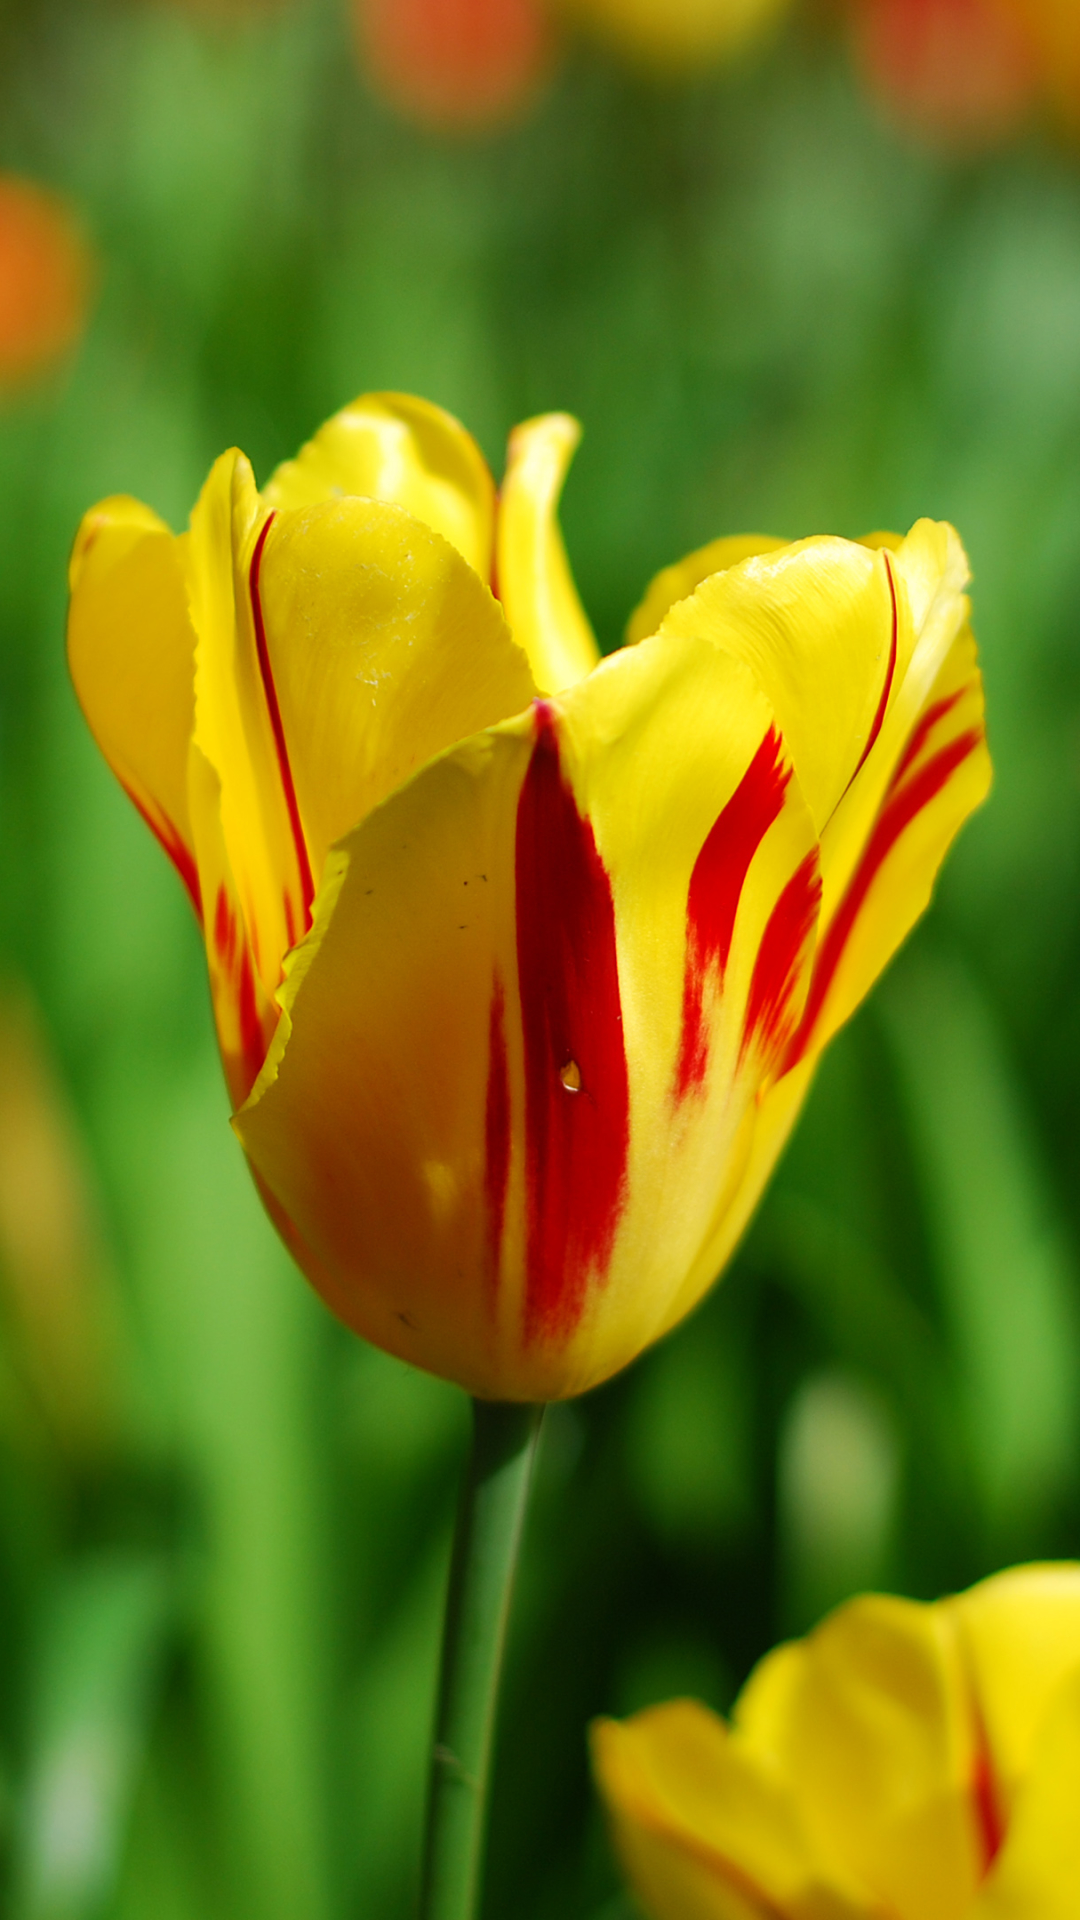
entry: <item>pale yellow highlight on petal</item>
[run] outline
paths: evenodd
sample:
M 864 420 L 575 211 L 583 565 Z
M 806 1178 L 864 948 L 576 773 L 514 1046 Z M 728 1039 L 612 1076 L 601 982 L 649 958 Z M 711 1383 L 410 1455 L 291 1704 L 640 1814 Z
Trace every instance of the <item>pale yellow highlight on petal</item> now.
M 672 607 L 659 629 L 663 636 L 691 636 L 708 641 L 745 662 L 770 700 L 819 834 L 852 781 L 871 734 L 887 678 L 893 630 L 893 609 L 886 560 L 856 543 L 821 537 L 762 554 L 706 579 L 689 598 Z
M 978 1699 L 997 1778 L 1010 1807 L 1029 1768 L 1052 1700 L 1069 1676 L 1080 1671 L 1080 1564 L 1028 1565 L 999 1574 L 946 1603 L 956 1622 L 969 1659 L 972 1684 Z M 1073 1783 L 1080 1788 L 1080 1772 Z
M 784 540 L 765 535 L 749 534 L 717 538 L 654 575 L 642 600 L 631 616 L 626 629 L 626 644 L 632 645 L 656 633 L 670 609 L 678 602 L 689 597 L 707 579 L 716 573 L 725 571 L 747 559 L 778 550 L 788 544 Z
M 543 693 L 558 693 L 587 675 L 599 663 L 599 650 L 573 581 L 557 517 L 558 503 L 569 464 L 580 438 L 579 424 L 566 414 L 542 415 L 516 428 L 510 437 L 507 468 L 500 494 L 497 527 L 497 588 L 515 638 L 527 655 L 536 683 Z
M 432 403 L 409 395 L 387 392 L 364 394 L 331 418 L 293 459 L 280 465 L 263 491 L 264 504 L 273 510 L 305 507 L 344 496 L 360 496 L 399 505 L 450 542 L 485 583 L 491 581 L 495 495 L 491 472 L 471 435 L 453 416 Z
M 218 777 L 224 854 L 244 915 L 264 993 L 272 996 L 279 984 L 283 957 L 304 929 L 300 856 L 290 822 L 278 756 L 257 655 L 249 576 L 258 534 L 267 517 L 245 457 L 234 449 L 216 461 L 192 516 L 188 561 L 191 616 L 197 634 L 194 742 Z
M 183 545 L 154 513 L 137 501 L 123 496 L 102 501 L 85 516 L 78 531 L 69 569 L 71 596 L 68 624 L 68 658 L 75 689 L 96 741 L 116 776 L 166 843 L 174 835 L 189 852 L 192 842 L 186 788 L 187 756 L 193 721 L 195 636 L 189 619 L 182 563 Z
M 461 739 L 525 709 L 537 693 L 524 655 L 512 638 L 498 602 L 453 546 L 402 508 L 372 500 L 346 498 L 278 514 L 266 539 L 259 577 L 268 650 L 298 799 L 317 883 L 329 847 L 426 762 Z

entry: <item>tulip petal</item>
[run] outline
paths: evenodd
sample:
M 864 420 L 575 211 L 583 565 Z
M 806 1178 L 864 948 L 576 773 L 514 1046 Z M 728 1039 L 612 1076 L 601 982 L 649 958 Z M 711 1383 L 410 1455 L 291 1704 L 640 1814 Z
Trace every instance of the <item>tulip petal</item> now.
M 847 541 L 822 537 L 761 554 L 706 579 L 690 597 L 671 607 L 660 628 L 662 635 L 699 637 L 746 662 L 771 702 L 817 829 L 820 834 L 854 777 L 880 726 L 897 678 L 906 669 L 911 637 L 901 627 L 888 556 Z
M 310 857 L 303 833 L 267 648 L 261 605 L 259 575 L 268 522 L 245 457 L 234 451 L 217 460 L 193 514 L 188 559 L 191 614 L 197 635 L 194 742 L 218 778 L 224 859 L 245 925 L 250 952 L 265 995 L 272 996 L 280 982 L 283 957 L 308 928 L 314 889 Z
M 330 856 L 311 935 L 289 962 L 281 1023 L 257 1087 L 234 1123 L 257 1172 L 335 1287 L 330 1302 L 349 1323 L 382 1345 L 482 1393 L 536 1400 L 578 1392 L 614 1371 L 651 1339 L 714 1217 L 718 1191 L 739 1175 L 731 1154 L 780 1038 L 771 1023 L 796 1020 L 809 976 L 811 936 L 783 904 L 815 853 L 812 825 L 787 761 L 770 745 L 780 804 L 766 808 L 740 882 L 724 953 L 696 951 L 687 915 L 693 875 L 716 822 L 735 801 L 771 734 L 772 713 L 743 666 L 709 646 L 663 641 L 622 652 L 562 697 L 456 747 L 392 794 Z M 706 1072 L 681 1084 L 688 978 L 699 997 Z M 777 949 L 764 991 L 758 956 Z
M 200 748 L 192 743 L 189 764 L 189 797 L 199 875 L 206 909 L 205 939 L 213 1010 L 226 1081 L 234 1108 L 246 1099 L 260 1071 L 278 1020 L 278 1009 L 259 972 L 252 935 L 230 865 L 222 828 L 221 781 Z
M 330 419 L 294 459 L 280 465 L 263 491 L 264 504 L 274 510 L 301 508 L 353 494 L 399 505 L 450 542 L 485 583 L 491 578 L 495 493 L 490 471 L 474 440 L 453 416 L 429 402 L 402 393 L 366 393 Z
M 1030 1770 L 1036 1746 L 1053 1699 L 1069 1674 L 1080 1671 L 1080 1566 L 1059 1564 L 1013 1569 L 985 1581 L 949 1603 L 970 1661 L 971 1678 L 1001 1799 L 999 1815 L 1007 1821 L 1020 1783 Z
M 769 536 L 752 534 L 720 537 L 655 574 L 642 600 L 631 616 L 626 629 L 626 644 L 634 644 L 656 633 L 670 609 L 677 603 L 693 594 L 700 585 L 714 574 L 725 571 L 747 559 L 778 550 L 789 543 Z
M 509 441 L 507 469 L 500 494 L 497 540 L 498 588 L 514 637 L 527 654 L 536 683 L 544 694 L 562 691 L 588 674 L 600 659 L 598 648 L 574 584 L 557 519 L 558 503 L 567 470 L 581 435 L 578 423 L 566 414 L 543 415 L 516 428 Z
M 809 1834 L 833 1876 L 864 1884 L 872 1896 L 870 1912 L 886 1911 L 900 1920 L 955 1920 L 974 1895 L 983 1867 L 981 1837 L 971 1796 L 977 1747 L 960 1652 L 950 1622 L 940 1611 L 874 1595 L 850 1603 L 829 1618 L 804 1644 L 802 1662 L 781 1669 L 775 1682 L 740 1706 L 739 1721 L 752 1741 L 760 1718 L 770 1749 L 788 1780 L 797 1784 L 798 1804 Z
M 320 877 L 328 848 L 428 760 L 457 741 L 526 708 L 536 692 L 524 654 L 513 642 L 496 599 L 451 544 L 400 507 L 371 500 L 345 498 L 275 515 L 266 536 L 258 579 L 269 664 L 313 873 Z
M 183 546 L 156 515 L 133 499 L 118 497 L 103 501 L 83 518 L 71 557 L 68 658 L 75 689 L 96 740 L 113 771 L 176 866 L 198 913 L 200 894 L 187 801 L 187 759 L 194 705 L 194 633 L 189 619 L 182 562 Z
M 1007 1838 L 995 1867 L 970 1909 L 970 1920 L 1051 1920 L 1074 1920 L 1080 1909 L 1080 1824 L 1076 1812 L 1077 1783 L 1080 1778 L 1080 1675 L 1073 1671 L 1056 1692 L 1032 1752 L 1030 1772 L 1018 1792 Z
M 615 1842 L 632 1885 L 657 1920 L 867 1920 L 867 1909 L 855 1890 L 828 1883 L 801 1821 L 794 1797 L 783 1778 L 715 1715 L 693 1701 L 677 1701 L 640 1713 L 624 1723 L 603 1720 L 592 1727 L 593 1765 L 613 1823 Z

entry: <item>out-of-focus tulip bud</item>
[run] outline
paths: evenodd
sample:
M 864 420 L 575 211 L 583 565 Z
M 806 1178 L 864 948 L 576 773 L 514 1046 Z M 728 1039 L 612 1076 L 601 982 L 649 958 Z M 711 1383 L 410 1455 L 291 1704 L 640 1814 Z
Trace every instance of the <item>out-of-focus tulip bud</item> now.
M 1080 129 L 1080 5 L 1077 0 L 1006 0 L 1013 14 L 1029 38 L 1039 70 L 1043 93 L 1074 131 Z
M 30 181 L 0 173 L 0 385 L 19 385 L 51 365 L 78 340 L 86 324 L 91 276 L 89 252 L 68 209 L 60 199 Z
M 674 73 L 687 72 L 718 63 L 763 32 L 789 8 L 792 0 L 562 0 L 560 12 L 626 57 L 640 65 Z
M 568 568 L 555 510 L 578 429 L 565 415 L 545 416 L 516 430 L 500 494 L 470 436 L 441 410 L 402 395 L 367 395 L 334 419 L 260 491 L 239 451 L 218 460 L 183 537 L 131 498 L 106 500 L 85 517 L 72 557 L 69 656 L 77 690 L 100 747 L 183 877 L 204 928 L 218 1031 L 240 1137 L 270 1211 L 297 1260 L 340 1317 L 376 1343 L 491 1399 L 544 1400 L 575 1394 L 611 1375 L 690 1311 L 730 1256 L 793 1124 L 823 1046 L 851 1013 L 927 903 L 940 859 L 989 784 L 979 673 L 967 617 L 965 555 L 952 528 L 921 521 L 905 539 L 720 540 L 659 575 L 631 625 L 628 646 L 602 662 Z
M 119 1408 L 117 1403 L 119 1344 L 113 1294 L 89 1178 L 77 1127 L 50 1057 L 40 1020 L 26 993 L 8 983 L 0 988 L 0 1292 L 16 1364 L 54 1436 L 69 1454 L 97 1453 L 114 1434 Z
M 549 67 L 552 49 L 550 25 L 541 0 L 353 0 L 355 25 L 362 62 L 374 85 L 406 116 L 433 129 L 479 131 L 510 122 L 527 107 Z
M 602 1722 L 594 1728 L 594 1758 L 619 1852 L 645 1912 L 657 1920 L 915 1920 L 1073 1920 L 1080 1911 L 1080 1826 L 1075 1809 L 1080 1766 L 1080 1565 L 1025 1566 L 993 1577 L 960 1596 L 928 1606 L 883 1596 L 866 1596 L 844 1605 L 804 1641 L 780 1647 L 759 1664 L 736 1704 L 731 1726 L 689 1699 L 649 1709 L 624 1723 Z
M 1014 0 L 854 0 L 853 25 L 857 61 L 869 87 L 894 119 L 936 143 L 964 148 L 987 146 L 1010 133 L 1028 112 L 1038 93 L 1039 75 L 1033 42 Z

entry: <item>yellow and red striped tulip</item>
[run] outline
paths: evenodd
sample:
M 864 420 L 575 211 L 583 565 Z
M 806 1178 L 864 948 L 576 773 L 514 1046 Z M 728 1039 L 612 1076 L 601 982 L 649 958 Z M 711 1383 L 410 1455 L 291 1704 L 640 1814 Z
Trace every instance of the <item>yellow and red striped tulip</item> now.
M 950 527 L 921 521 L 905 540 L 720 541 L 658 577 L 632 624 L 629 645 L 602 662 L 569 571 L 555 513 L 577 426 L 558 414 L 517 429 L 499 498 L 477 446 L 455 420 L 421 401 L 384 394 L 361 399 L 330 422 L 260 493 L 240 452 L 221 457 L 181 537 L 130 498 L 107 500 L 85 516 L 71 561 L 70 665 L 100 748 L 182 874 L 204 929 L 217 1025 L 239 1135 L 269 1209 L 301 1266 L 338 1315 L 371 1341 L 483 1396 L 527 1400 L 569 1396 L 605 1379 L 691 1310 L 733 1250 L 795 1118 L 822 1046 L 858 1003 L 922 909 L 949 841 L 988 788 L 981 687 L 967 617 L 965 554 Z
M 678 1701 L 594 1727 L 595 1767 L 627 1874 L 652 1920 L 1019 1920 L 1073 1920 L 1080 1911 L 1080 1827 L 1075 1806 L 1080 1769 L 1080 1565 L 1020 1567 L 931 1606 L 883 1596 L 864 1596 L 839 1609 L 804 1641 L 780 1647 L 759 1665 L 736 1704 L 731 1725 L 693 1701 Z

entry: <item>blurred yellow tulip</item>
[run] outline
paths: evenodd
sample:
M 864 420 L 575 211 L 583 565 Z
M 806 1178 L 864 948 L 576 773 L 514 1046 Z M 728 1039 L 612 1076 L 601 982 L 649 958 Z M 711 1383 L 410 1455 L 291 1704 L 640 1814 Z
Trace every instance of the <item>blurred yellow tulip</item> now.
M 661 71 L 686 72 L 721 62 L 765 31 L 789 9 L 792 0 L 561 0 L 559 12 L 632 60 Z
M 760 1664 L 740 1696 L 730 1725 L 693 1701 L 679 1701 L 594 1727 L 594 1758 L 617 1846 L 632 1884 L 652 1920 L 1017 1920 L 1075 1920 L 1080 1911 L 1080 1826 L 1075 1805 L 1080 1772 L 1080 1565 L 1015 1568 L 935 1606 L 878 1596 L 860 1598 L 839 1609 L 804 1641 L 780 1647 Z
M 602 662 L 568 568 L 555 511 L 578 428 L 562 414 L 517 429 L 500 494 L 468 433 L 440 409 L 400 395 L 369 395 L 337 416 L 259 492 L 241 453 L 220 458 L 181 537 L 131 498 L 108 499 L 85 516 L 71 562 L 70 663 L 98 745 L 182 874 L 204 929 L 218 1032 L 240 1137 L 269 1210 L 304 1271 L 343 1319 L 376 1344 L 490 1398 L 541 1400 L 574 1394 L 608 1377 L 692 1308 L 732 1251 L 792 1125 L 823 1044 L 854 1009 L 924 906 L 948 843 L 989 785 L 980 680 L 967 619 L 965 556 L 951 528 L 921 521 L 905 540 L 719 541 L 658 577 L 618 654 Z
M 18 385 L 52 364 L 77 341 L 86 323 L 91 275 L 89 252 L 64 202 L 34 183 L 10 174 L 0 174 L 0 385 Z

